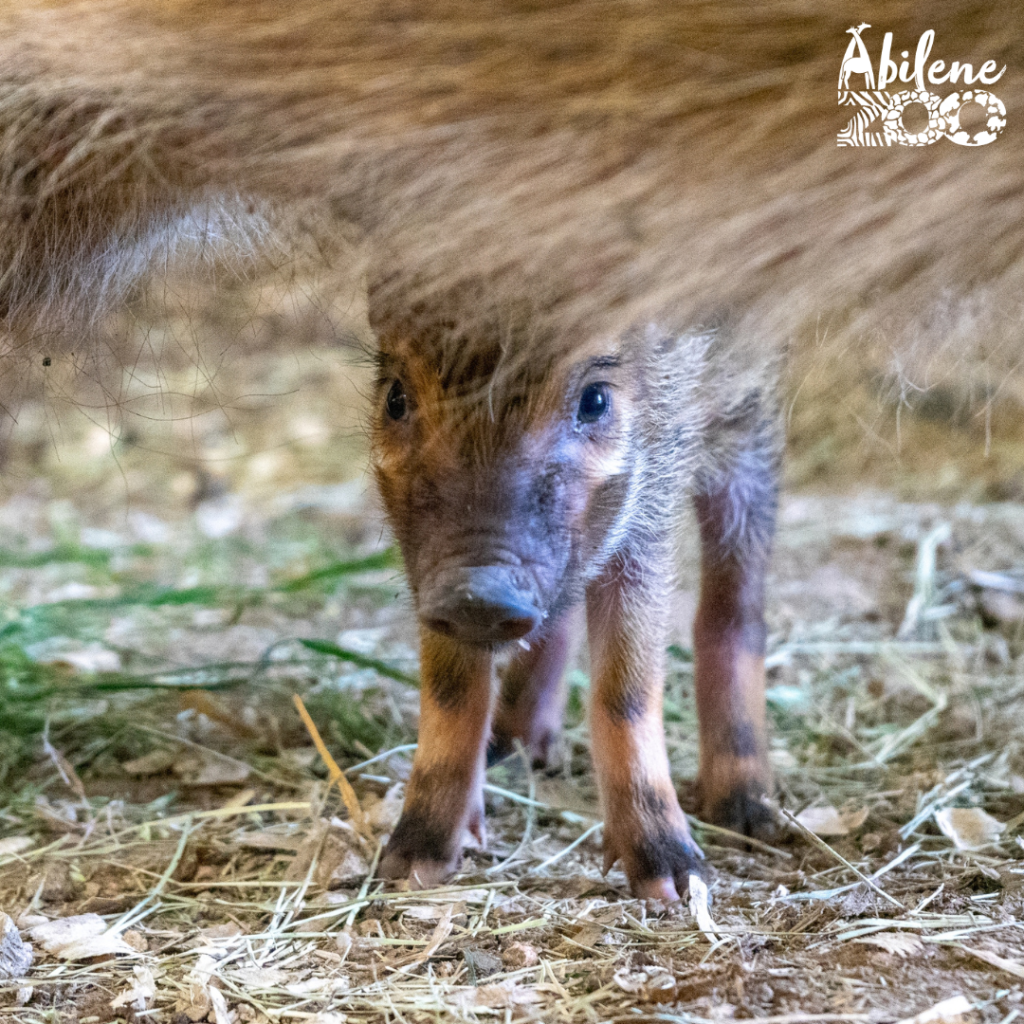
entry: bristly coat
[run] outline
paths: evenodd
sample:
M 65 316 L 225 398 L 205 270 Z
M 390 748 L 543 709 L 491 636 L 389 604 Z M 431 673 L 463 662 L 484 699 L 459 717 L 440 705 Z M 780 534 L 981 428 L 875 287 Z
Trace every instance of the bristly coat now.
M 661 715 L 667 616 L 675 563 L 673 542 L 688 495 L 696 506 L 702 539 L 702 598 L 695 631 L 701 739 L 700 794 L 708 817 L 741 833 L 763 833 L 772 822 L 764 800 L 771 786 L 764 716 L 764 576 L 774 524 L 780 439 L 772 364 L 735 364 L 728 323 L 688 333 L 650 324 L 617 338 L 596 338 L 573 347 L 571 359 L 528 306 L 493 305 L 483 284 L 416 303 L 401 316 L 370 292 L 370 319 L 379 339 L 377 387 L 370 408 L 372 459 L 385 510 L 400 544 L 421 629 L 422 712 L 419 743 L 402 816 L 382 862 L 382 872 L 424 886 L 437 883 L 459 864 L 465 828 L 483 839 L 482 777 L 486 757 L 510 753 L 520 741 L 541 764 L 560 730 L 564 692 L 561 681 L 578 607 L 586 605 L 592 669 L 592 746 L 604 811 L 606 864 L 621 860 L 636 894 L 675 900 L 700 863 L 670 779 Z M 494 655 L 512 645 L 499 700 L 492 685 Z
M 23 0 L 0 13 L 0 183 L 0 308 L 10 324 L 37 334 L 95 311 L 176 245 L 195 251 L 231 236 L 244 248 L 266 240 L 265 218 L 295 207 L 321 212 L 325 234 L 337 223 L 358 224 L 395 307 L 477 279 L 509 298 L 541 294 L 566 346 L 599 333 L 616 334 L 671 312 L 675 322 L 701 322 L 735 309 L 749 317 L 743 345 L 777 347 L 803 324 L 849 323 L 859 338 L 882 338 L 908 367 L 915 345 L 929 358 L 946 345 L 962 346 L 965 322 L 986 352 L 1019 347 L 1024 258 L 1023 40 L 1015 0 L 870 0 L 851 13 L 808 0 L 667 2 L 596 0 L 538 4 L 524 0 L 452 0 L 427 6 L 379 0 L 306 0 L 283 8 L 266 0 Z M 851 115 L 836 103 L 836 81 L 851 22 L 871 24 L 861 35 L 877 58 L 884 32 L 894 32 L 894 54 L 934 29 L 934 57 L 1008 67 L 994 88 L 1008 109 L 1009 126 L 993 145 L 968 149 L 943 140 L 924 148 L 837 149 L 836 137 Z

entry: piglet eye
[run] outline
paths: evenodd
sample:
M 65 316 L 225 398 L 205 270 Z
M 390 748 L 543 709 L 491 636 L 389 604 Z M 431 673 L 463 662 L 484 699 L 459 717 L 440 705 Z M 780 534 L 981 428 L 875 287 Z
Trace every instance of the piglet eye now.
M 608 385 L 603 383 L 596 383 L 587 386 L 582 393 L 577 414 L 578 421 L 585 424 L 595 422 L 603 417 L 610 407 L 611 397 Z
M 400 380 L 395 380 L 388 391 L 385 401 L 385 410 L 389 418 L 395 421 L 401 420 L 407 414 L 408 403 L 404 388 Z

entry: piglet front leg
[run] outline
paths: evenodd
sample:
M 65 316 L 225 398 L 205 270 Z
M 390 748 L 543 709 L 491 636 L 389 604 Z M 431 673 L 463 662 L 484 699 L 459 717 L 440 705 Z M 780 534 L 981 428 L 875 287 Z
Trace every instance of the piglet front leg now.
M 492 710 L 491 654 L 485 649 L 468 645 L 423 628 L 421 635 L 421 670 L 422 684 L 419 738 L 402 814 L 379 865 L 381 877 L 393 879 L 407 878 L 414 889 L 436 887 L 460 866 L 464 834 L 468 830 L 483 844 L 484 838 L 482 785 Z
M 604 841 L 606 870 L 620 859 L 636 897 L 674 901 L 687 891 L 689 874 L 700 873 L 701 852 L 692 839 L 670 777 L 662 717 L 668 571 L 672 556 L 670 548 L 652 544 L 651 550 L 616 557 L 587 591 L 587 608 L 593 682 L 590 708 L 592 746 L 605 820 Z

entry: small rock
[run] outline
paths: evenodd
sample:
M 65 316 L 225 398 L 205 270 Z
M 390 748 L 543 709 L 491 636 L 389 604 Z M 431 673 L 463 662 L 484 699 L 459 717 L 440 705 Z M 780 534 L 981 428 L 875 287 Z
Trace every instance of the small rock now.
M 502 961 L 507 968 L 514 970 L 532 967 L 538 964 L 540 959 L 537 949 L 528 943 L 514 943 L 506 948 L 502 954 Z
M 139 952 L 148 952 L 148 944 L 146 939 L 140 932 L 133 930 L 129 930 L 123 933 L 122 938 L 126 945 Z
M 1014 630 L 1024 627 L 1024 599 L 1014 594 L 992 590 L 983 590 L 979 598 L 979 605 L 983 621 L 988 627 Z
M 503 968 L 503 960 L 496 955 L 485 950 L 474 948 L 467 948 L 462 952 L 466 965 L 470 983 L 475 985 L 480 980 L 500 972 Z

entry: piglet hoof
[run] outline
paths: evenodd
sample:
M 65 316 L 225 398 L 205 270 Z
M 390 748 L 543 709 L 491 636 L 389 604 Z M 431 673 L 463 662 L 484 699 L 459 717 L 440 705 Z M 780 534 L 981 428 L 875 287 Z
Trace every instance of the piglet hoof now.
M 674 827 L 666 822 L 646 832 L 608 829 L 606 824 L 604 843 L 604 869 L 606 873 L 616 861 L 621 861 L 633 894 L 637 898 L 667 904 L 676 903 L 688 895 L 690 875 L 705 876 L 706 872 L 703 862 L 703 855 L 690 836 L 680 812 L 679 823 Z
M 514 741 L 510 735 L 503 733 L 494 733 L 490 739 L 486 753 L 486 763 L 488 768 L 492 767 L 513 754 L 515 750 Z
M 471 837 L 478 849 L 486 848 L 486 834 L 482 798 L 469 812 L 464 835 L 462 827 L 454 829 L 452 834 L 439 828 L 428 819 L 414 812 L 402 816 L 384 851 L 378 870 L 378 877 L 388 880 L 408 880 L 410 889 L 419 890 L 434 888 L 442 884 L 458 870 L 462 862 L 463 839 Z
M 765 787 L 758 783 L 747 782 L 736 785 L 724 793 L 706 794 L 698 781 L 700 816 L 703 820 L 741 835 L 752 837 L 762 842 L 773 843 L 778 837 L 777 823 L 768 802 Z
M 397 835 L 390 840 L 378 867 L 378 877 L 391 881 L 408 880 L 410 890 L 419 890 L 435 888 L 447 880 L 459 867 L 459 855 L 446 859 L 429 857 L 408 848 L 400 842 L 396 845 L 395 838 L 400 838 Z
M 674 879 L 664 877 L 639 881 L 631 885 L 631 890 L 635 898 L 668 906 L 678 902 L 687 895 L 688 885 L 684 888 L 681 896 Z
M 528 742 L 513 734 L 496 729 L 487 748 L 487 766 L 491 767 L 516 754 L 516 742 L 519 738 L 530 757 L 531 767 L 536 770 L 543 770 L 558 767 L 561 761 L 559 754 L 558 732 L 553 730 L 545 730 L 537 734 Z
M 381 878 L 393 881 L 407 880 L 410 890 L 418 891 L 436 888 L 441 885 L 454 873 L 456 866 L 449 862 L 411 858 L 389 850 L 382 859 L 378 872 Z
M 387 845 L 378 868 L 378 877 L 388 880 L 408 880 L 412 889 L 435 888 L 456 871 L 461 862 L 461 829 L 456 831 L 459 840 L 414 812 L 401 817 Z

